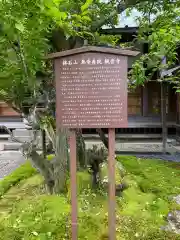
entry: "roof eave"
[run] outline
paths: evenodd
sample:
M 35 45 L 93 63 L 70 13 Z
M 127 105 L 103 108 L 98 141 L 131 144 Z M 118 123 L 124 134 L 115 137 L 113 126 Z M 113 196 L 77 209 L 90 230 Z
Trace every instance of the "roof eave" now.
M 47 59 L 54 59 L 63 57 L 68 56 L 89 52 L 93 52 L 106 53 L 117 55 L 130 56 L 134 57 L 140 54 L 140 52 L 136 51 L 129 50 L 125 49 L 115 48 L 99 47 L 91 46 L 84 46 L 84 47 L 72 49 L 60 52 L 53 53 L 48 55 L 46 58 Z

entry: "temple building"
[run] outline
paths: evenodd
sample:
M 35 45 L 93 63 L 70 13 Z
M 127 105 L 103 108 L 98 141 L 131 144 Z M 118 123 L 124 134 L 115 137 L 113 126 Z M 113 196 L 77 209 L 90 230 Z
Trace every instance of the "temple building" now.
M 176 83 L 173 84 L 167 81 L 163 83 L 158 73 L 151 77 L 151 81 L 145 82 L 143 86 L 138 86 L 134 89 L 129 88 L 128 93 L 128 128 L 122 129 L 117 129 L 116 132 L 128 141 L 133 139 L 133 140 L 141 138 L 144 142 L 144 137 L 150 140 L 156 140 L 160 141 L 163 140 L 164 144 L 166 143 L 168 138 L 178 139 L 180 126 L 180 106 L 179 102 L 180 98 L 178 93 L 176 93 Z M 105 34 L 117 35 L 121 36 L 120 41 L 122 43 L 132 42 L 136 38 L 138 30 L 138 27 L 124 27 L 122 28 L 115 28 L 101 29 L 100 33 Z M 12 109 L 2 102 L 0 102 L 0 120 L 4 119 L 8 120 L 17 119 L 21 119 L 21 116 Z M 134 41 L 135 48 L 143 54 L 148 53 L 148 44 L 143 42 Z M 173 68 L 163 72 L 164 76 L 171 76 L 175 74 L 179 69 L 179 61 L 178 59 Z M 129 71 L 132 67 L 133 63 L 139 56 L 135 58 L 129 58 L 128 67 Z M 180 58 L 180 49 L 177 49 L 177 53 L 179 54 L 179 60 Z M 87 134 L 88 132 L 94 133 L 94 130 L 87 130 Z

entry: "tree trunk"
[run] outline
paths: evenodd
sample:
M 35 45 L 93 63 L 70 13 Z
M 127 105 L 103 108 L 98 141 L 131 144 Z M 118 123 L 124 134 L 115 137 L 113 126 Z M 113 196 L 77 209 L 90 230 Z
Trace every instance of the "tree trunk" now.
M 69 163 L 68 144 L 67 138 L 68 130 L 66 129 L 60 129 L 56 132 L 56 136 L 54 136 L 55 132 L 53 132 L 51 126 L 50 128 L 46 128 L 46 132 L 48 132 L 48 136 L 52 141 L 52 139 L 56 142 L 53 142 L 53 146 L 55 149 L 55 155 L 54 159 L 50 161 L 43 157 L 43 155 L 38 154 L 36 150 L 36 132 L 35 130 L 34 137 L 34 141 L 32 142 L 27 143 L 23 144 L 22 149 L 23 147 L 23 152 L 27 159 L 30 159 L 33 165 L 40 173 L 43 176 L 48 189 L 48 192 L 51 194 L 56 193 L 54 194 L 58 194 L 66 191 L 66 183 L 68 176 Z M 50 129 L 52 131 L 47 131 Z
M 52 163 L 43 158 L 43 156 L 38 154 L 35 149 L 35 147 L 33 148 L 29 156 L 33 166 L 37 169 L 44 178 L 45 182 L 46 186 L 47 184 L 48 191 L 51 195 L 53 192 L 54 185 L 55 183 L 54 178 L 53 167 Z
M 46 133 L 44 129 L 41 130 L 42 140 L 42 146 L 43 156 L 45 160 L 47 152 L 46 143 Z
M 104 145 L 108 150 L 108 140 L 105 135 L 102 129 L 96 129 L 96 131 L 99 135 L 101 140 L 104 144 Z
M 67 186 L 66 184 L 69 173 L 68 168 L 69 170 L 69 162 L 68 143 L 68 130 L 63 128 L 62 128 L 58 130 L 57 129 L 56 138 L 56 143 L 55 160 L 53 164 L 54 170 L 54 179 L 55 183 L 54 188 L 54 193 L 58 193 L 63 192 L 67 190 Z

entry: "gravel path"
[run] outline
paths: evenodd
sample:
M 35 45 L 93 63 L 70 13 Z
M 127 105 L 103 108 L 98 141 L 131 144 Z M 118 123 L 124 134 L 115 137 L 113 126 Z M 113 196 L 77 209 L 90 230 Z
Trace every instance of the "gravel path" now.
M 180 153 L 168 154 L 155 154 L 151 153 L 153 154 L 147 154 L 149 155 L 143 154 L 135 154 L 134 156 L 141 158 L 145 158 L 152 159 L 150 158 L 154 159 L 158 159 L 168 161 L 176 162 L 180 162 Z
M 4 151 L 0 152 L 0 179 L 8 175 L 14 170 L 22 164 L 25 160 L 21 153 L 20 152 L 12 151 Z

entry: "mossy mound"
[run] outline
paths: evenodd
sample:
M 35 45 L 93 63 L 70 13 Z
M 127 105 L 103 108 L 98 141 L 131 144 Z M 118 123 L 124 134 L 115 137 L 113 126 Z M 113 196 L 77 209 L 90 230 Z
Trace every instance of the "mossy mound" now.
M 117 219 L 116 224 L 117 236 L 117 240 L 154 240 L 179 240 L 180 236 L 176 234 L 167 232 L 160 230 L 161 226 L 165 225 L 165 217 L 171 209 L 177 209 L 178 206 L 170 200 L 170 196 L 178 195 L 180 190 L 179 165 L 155 160 L 138 159 L 133 157 L 120 157 L 118 159 L 123 165 L 127 172 L 122 179 L 117 167 L 116 178 L 116 183 L 122 180 L 128 183 L 129 187 L 124 192 L 122 197 L 117 197 Z M 47 195 L 45 191 L 43 180 L 30 165 L 26 163 L 12 174 L 0 182 L 1 197 L 0 204 L 0 240 L 48 240 L 71 239 L 70 232 L 70 204 L 68 195 L 52 196 Z M 79 218 L 78 239 L 99 240 L 108 239 L 108 197 L 106 193 L 102 191 L 92 191 L 90 184 L 90 175 L 85 172 L 78 172 L 78 196 Z M 107 175 L 107 167 L 105 167 L 102 174 Z

